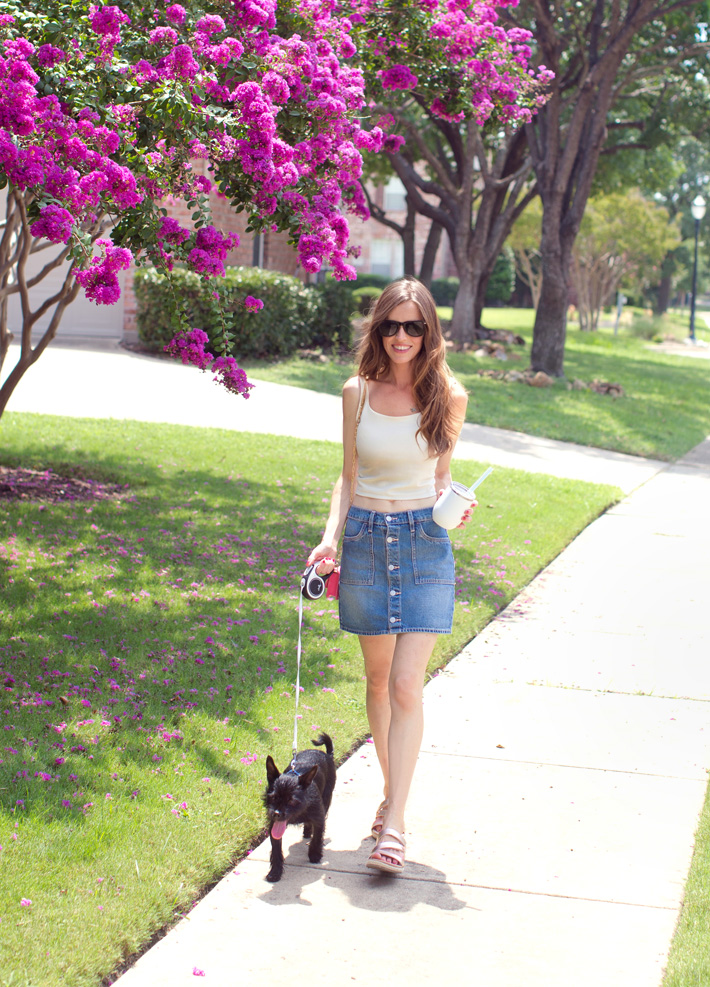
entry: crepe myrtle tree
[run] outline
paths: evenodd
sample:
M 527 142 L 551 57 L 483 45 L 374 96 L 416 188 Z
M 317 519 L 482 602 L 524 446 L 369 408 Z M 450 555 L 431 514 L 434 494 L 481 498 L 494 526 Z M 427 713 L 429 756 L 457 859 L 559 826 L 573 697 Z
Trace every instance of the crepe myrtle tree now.
M 151 262 L 168 270 L 180 261 L 210 280 L 223 276 L 227 252 L 239 241 L 236 233 L 213 226 L 208 197 L 213 190 L 225 196 L 236 211 L 246 211 L 250 230 L 286 230 L 306 271 L 317 272 L 326 263 L 338 278 L 354 278 L 355 270 L 348 261 L 348 213 L 364 218 L 369 214 L 361 187 L 362 151 L 398 150 L 404 138 L 388 132 L 395 119 L 372 120 L 375 102 L 366 91 L 365 72 L 375 92 L 401 92 L 421 73 L 436 113 L 456 116 L 472 102 L 482 120 L 495 113 L 511 119 L 522 113 L 529 83 L 523 51 L 497 31 L 493 7 L 456 0 L 365 0 L 341 5 L 335 0 L 220 0 L 189 11 L 179 3 L 90 5 L 78 0 L 5 0 L 0 17 L 0 183 L 6 188 L 7 212 L 0 230 L 0 366 L 12 337 L 7 324 L 8 298 L 18 294 L 21 308 L 20 356 L 0 391 L 0 415 L 19 380 L 55 336 L 62 315 L 81 289 L 98 305 L 116 303 L 120 293 L 118 273 L 133 263 Z M 184 360 L 208 369 L 229 389 L 246 395 L 251 385 L 228 353 L 240 319 L 225 315 L 217 354 L 204 349 L 208 338 L 201 328 L 185 325 L 176 304 L 176 335 L 170 349 Z M 168 197 L 185 201 L 194 211 L 189 229 L 167 214 Z M 64 274 L 59 288 L 36 304 L 33 291 L 57 267 Z M 47 261 L 32 275 L 31 255 L 46 251 Z M 459 62 L 459 72 L 445 76 L 446 60 Z M 43 316 L 50 321 L 42 334 L 32 332 Z M 409 44 L 409 68 L 402 63 L 402 51 Z M 438 71 L 430 70 L 430 55 L 435 52 Z M 244 311 L 262 304 L 248 297 Z
M 387 138 L 391 166 L 406 188 L 408 217 L 400 232 L 405 242 L 416 211 L 432 220 L 432 230 L 446 232 L 461 284 L 453 308 L 452 335 L 462 343 L 484 333 L 480 319 L 486 284 L 512 224 L 535 194 L 535 183 L 523 129 L 544 102 L 551 73 L 540 63 L 534 71 L 529 68 L 531 32 L 516 26 L 504 29 L 500 14 L 517 6 L 517 1 L 499 3 L 496 8 L 469 2 L 439 4 L 433 1 L 408 9 L 364 3 L 366 42 L 358 47 L 364 62 L 369 97 L 387 125 L 406 138 L 400 147 Z M 387 223 L 387 216 L 378 213 L 377 219 Z
M 81 289 L 98 305 L 113 304 L 120 295 L 118 273 L 133 263 L 151 262 L 169 270 L 177 260 L 218 284 L 228 250 L 239 242 L 236 233 L 215 228 L 210 219 L 209 194 L 213 189 L 248 214 L 249 228 L 287 230 L 307 272 L 329 264 L 337 278 L 355 277 L 348 260 L 348 214 L 368 215 L 359 183 L 362 141 L 375 150 L 384 138 L 363 132 L 358 120 L 366 103 L 362 73 L 350 63 L 355 51 L 348 22 L 338 17 L 332 3 L 296 0 L 280 12 L 275 0 L 239 0 L 186 9 L 177 3 L 88 6 L 80 0 L 5 0 L 0 17 L 0 185 L 6 189 L 6 216 L 0 228 L 0 366 L 12 339 L 7 320 L 9 297 L 18 294 L 21 307 L 20 356 L 0 391 L 0 414 L 18 381 L 55 336 L 61 317 Z M 212 369 L 228 388 L 246 395 L 250 386 L 232 358 L 225 355 L 239 320 L 225 320 L 222 354 L 204 352 L 206 337 L 199 327 L 182 326 L 172 346 L 184 359 Z M 190 229 L 166 214 L 168 197 L 185 201 L 193 210 Z M 36 303 L 33 290 L 57 267 L 63 273 L 59 287 Z M 35 328 L 43 315 L 50 323 L 40 335 Z M 29 262 L 37 254 L 48 259 L 38 267 Z M 244 311 L 262 304 L 249 297 Z

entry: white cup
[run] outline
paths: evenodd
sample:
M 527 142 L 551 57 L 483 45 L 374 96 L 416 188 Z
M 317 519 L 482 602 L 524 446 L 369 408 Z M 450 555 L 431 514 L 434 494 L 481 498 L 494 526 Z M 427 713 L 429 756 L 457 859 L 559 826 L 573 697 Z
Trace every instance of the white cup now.
M 434 505 L 432 515 L 434 521 L 445 529 L 455 528 L 462 522 L 464 511 L 471 507 L 475 497 L 466 485 L 456 481 L 453 481 Z

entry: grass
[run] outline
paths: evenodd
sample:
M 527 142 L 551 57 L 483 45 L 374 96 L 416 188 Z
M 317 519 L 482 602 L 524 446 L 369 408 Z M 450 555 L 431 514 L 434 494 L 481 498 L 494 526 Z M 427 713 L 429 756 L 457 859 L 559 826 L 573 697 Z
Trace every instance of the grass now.
M 657 350 L 645 339 L 633 335 L 631 324 L 616 337 L 611 328 L 602 328 L 594 333 L 583 333 L 573 327 L 568 330 L 565 365 L 567 380 L 561 379 L 548 388 L 536 388 L 479 376 L 478 370 L 523 369 L 529 364 L 533 311 L 525 309 L 487 309 L 482 320 L 488 327 L 512 329 L 526 340 L 525 346 L 514 348 L 520 359 L 503 362 L 490 357 L 475 357 L 472 352 L 450 354 L 449 363 L 469 393 L 468 421 L 668 461 L 678 458 L 710 434 L 710 361 L 699 358 L 673 355 Z M 252 363 L 246 366 L 251 376 L 337 394 L 349 372 L 349 365 L 331 362 L 323 364 L 296 358 L 278 363 Z M 621 383 L 626 396 L 615 398 L 590 391 L 569 389 L 567 381 L 577 378 L 586 382 L 597 379 Z M 651 330 L 682 338 L 687 334 L 687 315 L 671 314 Z M 697 338 L 710 340 L 710 333 L 699 319 Z
M 1 462 L 78 474 L 122 486 L 117 498 L 57 504 L 4 502 L 0 520 L 0 627 L 0 726 L 0 932 L 3 942 L 1 987 L 95 987 L 160 929 L 190 910 L 202 890 L 239 860 L 261 833 L 265 754 L 272 753 L 280 767 L 290 759 L 296 643 L 296 585 L 309 548 L 319 540 L 339 457 L 338 445 L 221 431 L 7 413 L 0 424 Z M 500 469 L 489 480 L 473 523 L 454 535 L 458 568 L 454 633 L 440 639 L 429 671 L 443 665 L 585 526 L 619 496 L 617 489 Z M 299 739 L 303 747 L 316 730 L 328 730 L 341 760 L 367 733 L 361 662 L 355 637 L 338 634 L 336 605 L 319 601 L 307 606 Z
M 709 786 L 695 839 L 695 848 L 688 879 L 685 887 L 683 905 L 672 945 L 662 987 L 706 987 L 710 982 L 710 791 Z

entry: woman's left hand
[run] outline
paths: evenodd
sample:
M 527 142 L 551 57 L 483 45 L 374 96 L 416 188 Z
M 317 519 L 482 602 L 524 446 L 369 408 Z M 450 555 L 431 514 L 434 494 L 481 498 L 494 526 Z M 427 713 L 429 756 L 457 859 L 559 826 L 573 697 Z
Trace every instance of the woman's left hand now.
M 474 500 L 469 508 L 464 511 L 461 523 L 456 528 L 464 528 L 467 523 L 471 520 L 474 509 L 478 506 L 478 502 Z

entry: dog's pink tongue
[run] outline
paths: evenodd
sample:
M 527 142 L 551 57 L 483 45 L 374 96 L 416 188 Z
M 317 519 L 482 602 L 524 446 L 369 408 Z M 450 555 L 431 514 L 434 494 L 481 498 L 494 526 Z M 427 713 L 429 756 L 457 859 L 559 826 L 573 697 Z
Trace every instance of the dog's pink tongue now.
M 281 839 L 287 827 L 287 822 L 282 820 L 278 820 L 274 822 L 272 827 L 271 834 L 272 837 L 277 840 Z

